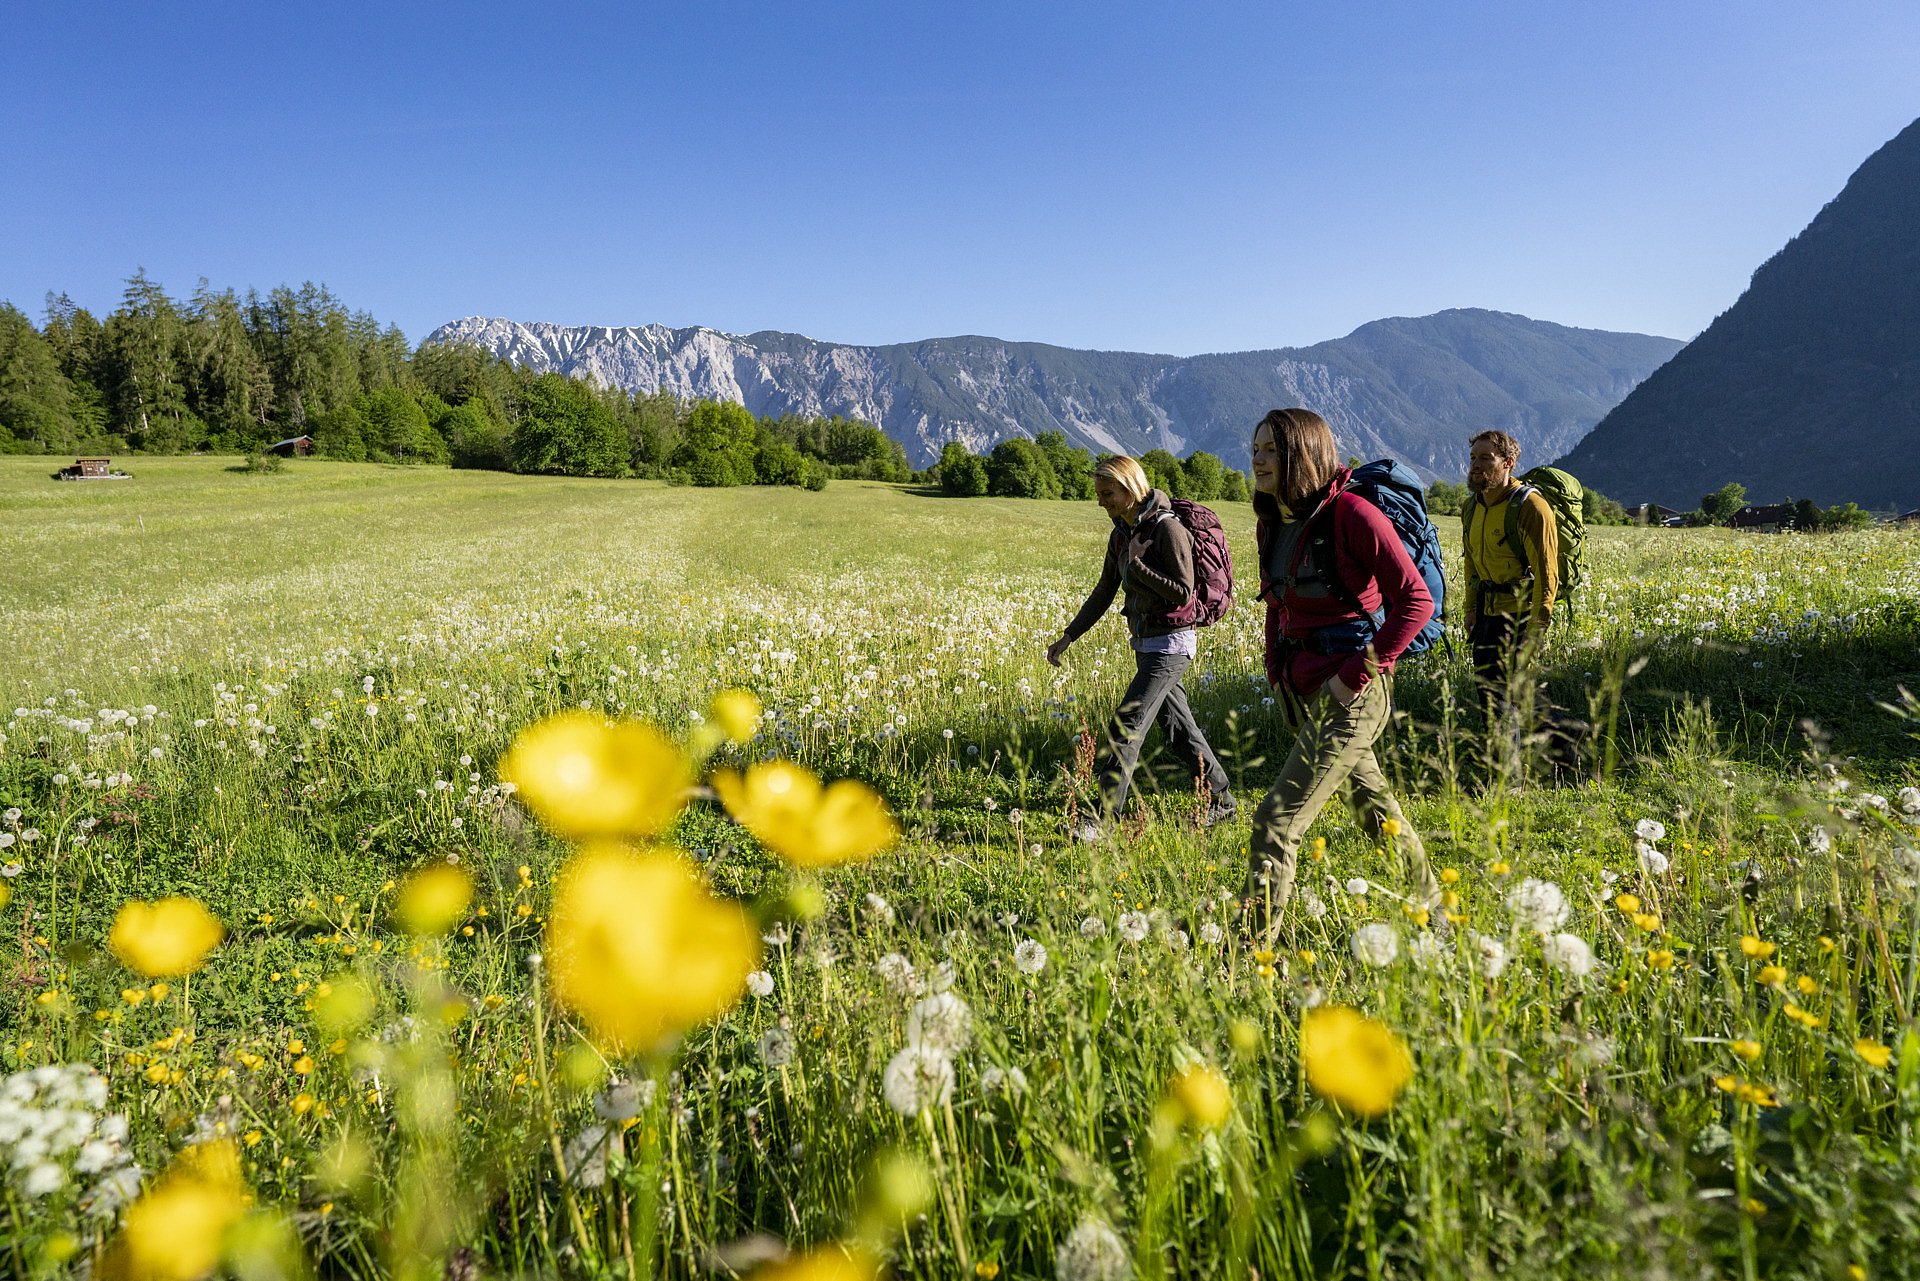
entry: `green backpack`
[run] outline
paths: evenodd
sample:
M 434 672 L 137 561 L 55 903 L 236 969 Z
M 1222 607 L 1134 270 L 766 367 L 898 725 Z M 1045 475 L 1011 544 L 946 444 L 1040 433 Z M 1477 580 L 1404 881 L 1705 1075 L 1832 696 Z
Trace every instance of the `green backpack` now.
M 1555 606 L 1569 602 L 1572 595 L 1586 580 L 1584 512 L 1584 487 L 1577 478 L 1558 468 L 1540 466 L 1518 476 L 1521 488 L 1506 502 L 1504 539 L 1510 548 L 1520 549 L 1521 543 L 1518 527 L 1520 509 L 1528 492 L 1538 492 L 1554 514 L 1558 543 L 1558 588 Z M 1474 514 L 1481 505 L 1477 495 L 1469 495 L 1462 510 L 1464 532 L 1470 535 Z M 1556 613 L 1564 617 L 1568 611 L 1556 609 Z

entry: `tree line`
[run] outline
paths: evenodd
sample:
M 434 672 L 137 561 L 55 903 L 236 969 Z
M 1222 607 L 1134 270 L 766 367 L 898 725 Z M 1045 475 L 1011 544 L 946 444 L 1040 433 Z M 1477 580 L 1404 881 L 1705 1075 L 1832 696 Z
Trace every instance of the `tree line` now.
M 950 497 L 987 496 L 1047 499 L 1084 500 L 1094 497 L 1095 455 L 1071 444 L 1063 432 L 1049 429 L 1032 438 L 1012 438 L 999 442 L 985 455 L 972 454 L 960 442 L 948 442 L 926 477 Z M 1184 461 L 1159 448 L 1138 457 L 1150 483 L 1172 497 L 1206 501 L 1244 502 L 1250 499 L 1248 476 L 1207 451 L 1198 451 Z
M 348 308 L 321 285 L 283 286 L 262 294 L 212 290 L 204 280 L 188 299 L 175 299 L 141 270 L 127 281 L 120 305 L 102 321 L 65 294 L 49 294 L 39 327 L 15 306 L 0 302 L 0 453 L 260 451 L 283 439 L 308 435 L 318 455 L 344 460 L 436 464 L 547 474 L 654 477 L 696 485 L 787 484 L 820 488 L 833 477 L 905 481 L 915 476 L 902 447 L 874 425 L 838 417 L 757 417 L 739 405 L 596 387 L 559 374 L 534 374 L 475 346 L 425 344 L 413 349 L 399 329 Z

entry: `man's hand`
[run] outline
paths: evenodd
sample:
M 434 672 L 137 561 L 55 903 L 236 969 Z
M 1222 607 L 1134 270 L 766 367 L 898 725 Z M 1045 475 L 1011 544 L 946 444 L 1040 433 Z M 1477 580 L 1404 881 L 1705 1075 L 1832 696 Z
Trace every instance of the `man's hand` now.
M 1060 667 L 1061 657 L 1072 642 L 1067 636 L 1063 635 L 1047 647 L 1045 657 L 1049 664 L 1055 667 Z

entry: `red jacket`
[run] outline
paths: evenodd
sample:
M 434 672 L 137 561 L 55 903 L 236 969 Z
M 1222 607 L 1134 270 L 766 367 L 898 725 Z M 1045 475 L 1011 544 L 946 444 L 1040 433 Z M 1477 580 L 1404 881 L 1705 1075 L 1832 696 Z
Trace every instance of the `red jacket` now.
M 1290 660 L 1283 651 L 1282 638 L 1305 641 L 1320 628 L 1360 617 L 1338 592 L 1322 597 L 1299 595 L 1265 578 L 1271 523 L 1261 518 L 1256 529 L 1265 604 L 1265 658 L 1269 684 L 1277 686 L 1284 676 L 1300 696 L 1312 696 L 1336 672 L 1350 689 L 1361 691 L 1377 671 L 1390 671 L 1398 657 L 1433 616 L 1434 606 L 1429 590 L 1388 518 L 1374 504 L 1344 491 L 1351 472 L 1343 468 L 1331 484 L 1328 495 L 1308 518 L 1302 539 L 1318 532 L 1317 522 L 1331 521 L 1334 569 L 1340 583 L 1368 612 L 1386 611 L 1370 649 L 1343 655 L 1326 655 L 1292 646 Z

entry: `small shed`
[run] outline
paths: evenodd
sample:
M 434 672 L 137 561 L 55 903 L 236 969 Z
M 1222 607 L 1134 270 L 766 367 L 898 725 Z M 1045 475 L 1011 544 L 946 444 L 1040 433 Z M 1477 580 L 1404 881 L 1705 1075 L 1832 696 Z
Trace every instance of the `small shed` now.
M 1730 527 L 1758 532 L 1776 532 L 1797 527 L 1797 516 L 1795 506 L 1790 503 L 1765 505 L 1747 505 L 1732 515 L 1729 521 Z
M 1632 516 L 1637 524 L 1649 526 L 1664 526 L 1684 515 L 1680 511 L 1654 502 L 1645 502 L 1632 509 Z
M 268 447 L 267 453 L 284 457 L 305 456 L 312 454 L 313 442 L 311 435 L 302 435 L 282 440 Z
M 125 474 L 112 470 L 110 457 L 83 457 L 76 459 L 72 465 L 63 469 L 55 474 L 55 478 L 61 480 L 89 480 L 122 479 L 126 478 Z

